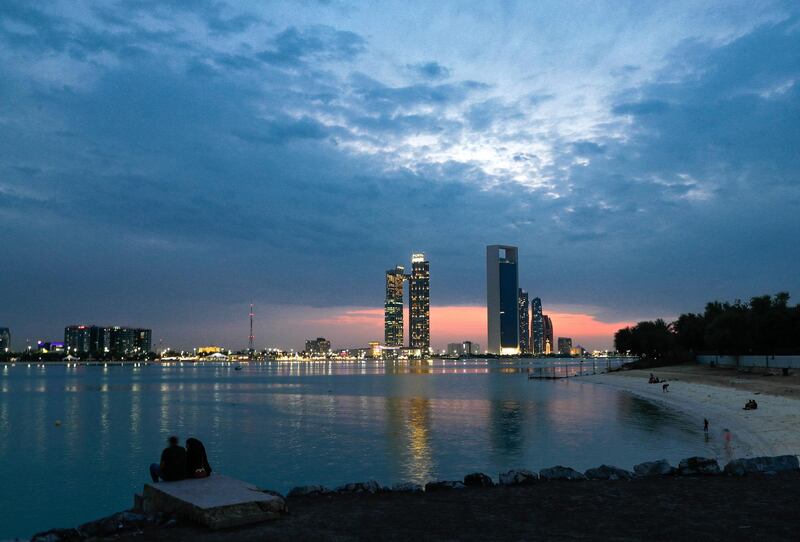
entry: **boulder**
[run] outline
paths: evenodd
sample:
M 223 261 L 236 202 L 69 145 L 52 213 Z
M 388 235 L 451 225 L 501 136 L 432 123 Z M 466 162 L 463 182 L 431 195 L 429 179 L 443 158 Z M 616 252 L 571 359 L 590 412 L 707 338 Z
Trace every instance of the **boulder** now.
M 493 487 L 494 483 L 492 479 L 487 474 L 477 472 L 466 475 L 463 482 L 465 486 L 470 487 Z
M 576 470 L 568 467 L 558 466 L 547 468 L 539 470 L 539 478 L 543 480 L 585 480 L 586 478 L 583 474 Z
M 596 480 L 629 480 L 634 478 L 634 474 L 627 470 L 613 466 L 603 465 L 599 467 L 589 469 L 584 473 L 587 479 Z
M 702 475 L 711 475 L 720 474 L 720 468 L 716 459 L 707 458 L 694 456 L 681 460 L 678 467 L 678 474 L 683 476 Z
M 302 486 L 294 487 L 288 494 L 288 498 L 303 497 L 312 497 L 324 495 L 332 493 L 330 489 L 321 485 L 308 485 L 306 486 Z
M 634 471 L 636 475 L 641 477 L 662 476 L 673 474 L 674 470 L 667 460 L 664 459 L 655 461 L 641 463 L 634 466 Z
M 84 540 L 85 538 L 77 529 L 71 528 L 73 529 L 53 529 L 48 531 L 35 534 L 30 540 L 33 542 L 75 542 Z
M 520 469 L 518 470 L 510 470 L 505 473 L 499 473 L 499 485 L 507 486 L 522 485 L 528 485 L 538 481 L 538 474 L 524 469 Z
M 336 488 L 336 493 L 370 493 L 372 494 L 380 492 L 382 488 L 375 480 L 368 480 L 370 481 L 345 484 Z
M 407 482 L 403 483 L 397 483 L 393 485 L 389 488 L 389 491 L 394 492 L 398 492 L 419 493 L 423 491 L 423 487 L 421 485 L 414 483 Z
M 769 474 L 784 471 L 800 470 L 800 463 L 797 456 L 793 455 L 781 455 L 783 456 L 746 458 L 731 460 L 724 468 L 724 473 L 735 476 L 743 476 L 748 474 L 759 473 Z
M 461 481 L 433 481 L 435 482 L 430 482 L 425 485 L 425 491 L 427 492 L 442 491 L 446 490 L 463 489 L 466 487 Z

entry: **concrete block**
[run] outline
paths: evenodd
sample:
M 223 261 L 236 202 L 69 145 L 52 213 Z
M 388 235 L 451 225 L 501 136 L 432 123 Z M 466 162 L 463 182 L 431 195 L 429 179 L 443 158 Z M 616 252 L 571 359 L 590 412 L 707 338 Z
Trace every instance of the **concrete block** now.
M 209 478 L 191 479 L 174 482 L 164 482 L 145 484 L 143 493 L 142 506 L 145 513 L 161 513 L 207 526 L 212 529 L 229 528 L 274 519 L 287 511 L 284 499 L 278 495 L 266 493 L 253 485 L 230 477 L 214 473 Z

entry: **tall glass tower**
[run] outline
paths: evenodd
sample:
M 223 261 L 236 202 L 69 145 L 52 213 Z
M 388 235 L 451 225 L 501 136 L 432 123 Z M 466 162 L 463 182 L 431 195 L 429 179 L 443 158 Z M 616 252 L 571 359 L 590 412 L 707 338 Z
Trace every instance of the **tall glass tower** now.
M 429 265 L 423 253 L 414 253 L 412 257 L 412 268 L 409 280 L 410 348 L 419 349 L 423 356 L 430 354 L 430 316 Z
M 532 349 L 534 354 L 544 354 L 544 323 L 542 315 L 541 298 L 537 297 L 532 300 L 532 330 L 531 334 L 532 340 Z
M 519 340 L 519 349 L 521 354 L 527 354 L 531 353 L 530 342 L 530 326 L 529 303 L 528 293 L 524 289 L 519 289 L 518 300 Z
M 488 351 L 495 354 L 511 355 L 519 353 L 518 280 L 518 247 L 499 245 L 489 245 L 487 249 L 487 311 L 488 333 Z
M 402 347 L 404 343 L 403 307 L 404 309 L 403 299 L 404 283 L 406 276 L 404 273 L 404 267 L 399 265 L 392 269 L 386 272 L 385 316 L 384 345 L 391 347 Z

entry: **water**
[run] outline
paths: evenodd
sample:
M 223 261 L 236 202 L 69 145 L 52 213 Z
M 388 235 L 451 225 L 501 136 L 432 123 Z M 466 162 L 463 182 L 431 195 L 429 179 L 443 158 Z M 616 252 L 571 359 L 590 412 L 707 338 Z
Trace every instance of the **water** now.
M 284 493 L 296 485 L 321 483 L 330 486 L 373 478 L 384 484 L 405 481 L 422 483 L 435 479 L 460 479 L 468 472 L 483 471 L 492 475 L 511 468 L 535 469 L 560 464 L 582 469 L 607 463 L 629 468 L 637 462 L 664 457 L 674 461 L 686 456 L 710 454 L 701 432 L 685 418 L 627 394 L 576 379 L 528 380 L 522 368 L 493 361 L 456 362 L 436 360 L 429 366 L 388 366 L 378 363 L 308 365 L 277 363 L 251 364 L 236 372 L 232 365 L 118 366 L 0 366 L 0 539 L 31 534 L 52 527 L 72 526 L 130 507 L 133 495 L 148 480 L 147 465 L 157 461 L 167 435 L 196 436 L 205 443 L 213 469 Z

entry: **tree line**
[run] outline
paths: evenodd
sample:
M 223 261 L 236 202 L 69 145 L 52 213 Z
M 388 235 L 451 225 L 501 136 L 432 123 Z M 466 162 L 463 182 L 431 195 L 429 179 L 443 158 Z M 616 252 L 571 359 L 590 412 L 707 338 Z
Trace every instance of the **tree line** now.
M 615 346 L 618 352 L 631 354 L 650 359 L 685 359 L 699 353 L 708 353 L 724 355 L 775 355 L 800 353 L 800 305 L 789 306 L 789 293 L 781 292 L 773 296 L 765 295 L 751 298 L 749 302 L 736 301 L 732 303 L 715 301 L 707 303 L 703 314 L 684 313 L 674 322 L 668 323 L 661 319 L 640 322 L 634 326 L 618 330 L 615 335 Z

